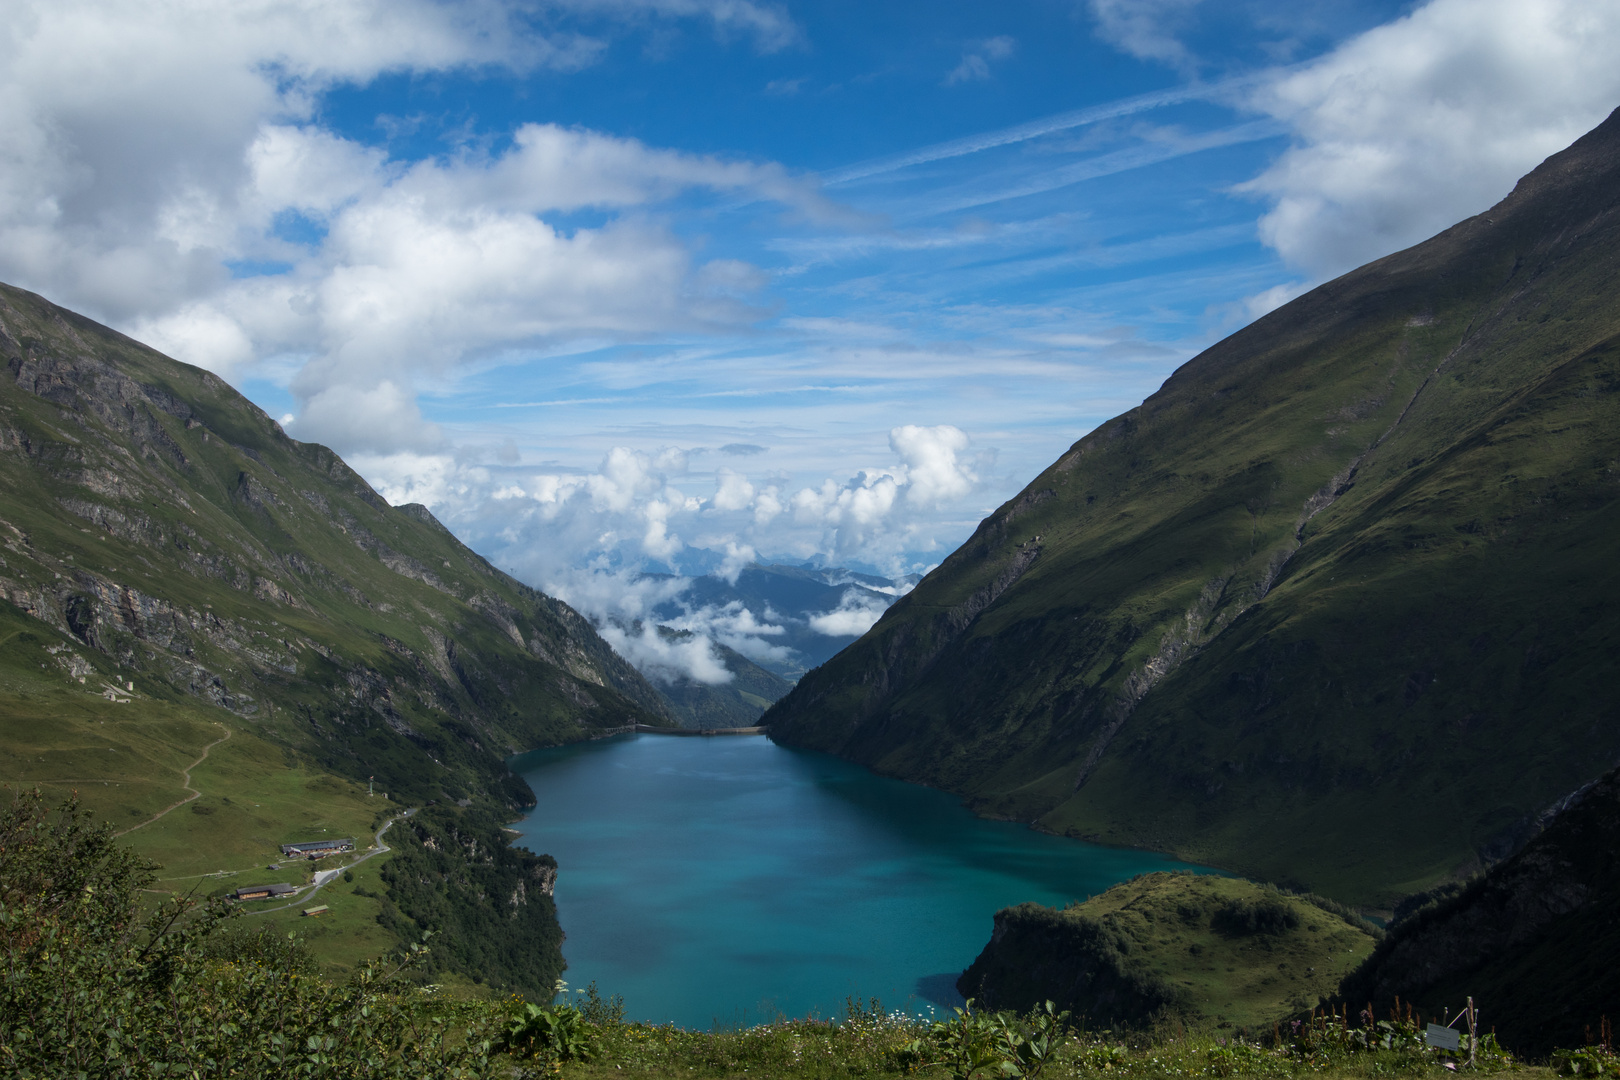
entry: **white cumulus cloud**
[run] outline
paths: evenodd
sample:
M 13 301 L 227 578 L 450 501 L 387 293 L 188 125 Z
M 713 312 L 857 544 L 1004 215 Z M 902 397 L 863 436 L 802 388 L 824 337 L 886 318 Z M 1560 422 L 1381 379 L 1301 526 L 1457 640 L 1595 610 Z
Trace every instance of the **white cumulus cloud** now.
M 1582 0 L 1433 0 L 1407 15 L 1353 38 L 1319 60 L 1268 83 L 1252 104 L 1291 125 L 1297 144 L 1246 188 L 1273 201 L 1261 222 L 1261 237 L 1293 265 L 1323 278 L 1420 241 L 1503 198 L 1522 174 L 1596 125 L 1620 102 L 1620 4 Z
M 841 485 L 829 477 L 817 488 L 803 488 L 790 499 L 795 519 L 800 524 L 825 526 L 831 539 L 831 546 L 836 553 L 845 555 L 862 547 L 876 533 L 883 529 L 899 500 L 903 478 L 894 473 L 863 471 Z
M 268 359 L 295 371 L 296 435 L 374 454 L 434 449 L 440 436 L 417 414 L 413 398 L 427 385 L 441 386 L 467 365 L 578 341 L 601 342 L 740 326 L 758 316 L 749 299 L 766 281 L 756 268 L 735 259 L 705 261 L 646 212 L 663 201 L 693 189 L 781 203 L 810 218 L 837 215 L 811 182 L 778 166 L 667 150 L 591 131 L 536 123 L 521 125 L 497 154 L 473 147 L 410 164 L 340 135 L 320 122 L 321 95 L 342 84 L 364 85 L 385 72 L 454 72 L 486 67 L 573 69 L 591 63 L 604 43 L 576 33 L 541 32 L 523 5 L 392 0 L 197 0 L 129 5 L 103 0 L 17 0 L 0 31 L 0 277 L 42 292 L 234 380 Z M 796 40 L 796 26 L 779 5 L 738 0 L 579 0 L 562 6 L 604 17 L 698 18 L 775 50 Z M 560 231 L 545 217 L 589 208 L 603 212 L 602 224 Z
M 946 77 L 945 85 L 953 85 L 966 82 L 986 81 L 991 78 L 991 63 L 1010 58 L 1016 50 L 1016 40 L 1008 36 L 996 36 L 979 42 L 963 53 L 961 61 Z
M 685 678 L 708 685 L 721 685 L 731 682 L 735 676 L 725 666 L 709 638 L 701 635 L 674 637 L 661 634 L 655 625 L 646 623 L 633 630 L 609 623 L 597 626 L 598 631 L 614 650 L 630 662 L 643 674 L 666 683 Z
M 711 504 L 715 509 L 725 511 L 741 510 L 751 505 L 755 496 L 755 488 L 744 475 L 727 468 L 721 468 L 716 475 L 718 490 L 711 500 Z
M 842 596 L 838 607 L 832 611 L 810 616 L 808 622 L 811 629 L 826 636 L 857 636 L 863 634 L 876 623 L 887 609 L 888 603 L 868 595 L 857 589 L 848 589 Z
M 890 446 L 906 465 L 907 499 L 914 504 L 930 506 L 962 498 L 974 489 L 978 479 L 960 457 L 970 444 L 968 434 L 951 425 L 928 427 L 906 425 L 893 429 L 890 436 Z
M 1136 58 L 1164 63 L 1182 71 L 1189 71 L 1195 66 L 1193 57 L 1176 35 L 1200 0 L 1091 0 L 1090 8 L 1096 21 L 1096 32 L 1099 37 Z

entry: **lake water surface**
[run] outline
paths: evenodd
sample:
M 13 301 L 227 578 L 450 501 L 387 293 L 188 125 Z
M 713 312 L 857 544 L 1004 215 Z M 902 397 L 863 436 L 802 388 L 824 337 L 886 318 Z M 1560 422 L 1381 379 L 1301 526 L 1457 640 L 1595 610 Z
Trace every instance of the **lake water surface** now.
M 1188 867 L 1153 853 L 1096 847 L 973 816 L 946 793 L 881 777 L 829 755 L 781 747 L 762 737 L 674 737 L 642 734 L 529 753 L 512 762 L 533 788 L 539 804 L 517 827 L 524 847 L 554 855 L 561 866 L 556 891 L 570 985 L 624 996 L 629 1018 L 702 1028 L 808 1015 L 839 1016 L 846 996 L 879 997 L 886 1007 L 913 1010 L 959 1002 L 952 983 L 988 941 L 995 910 L 1027 900 L 1056 906 L 1097 893 L 1138 873 Z

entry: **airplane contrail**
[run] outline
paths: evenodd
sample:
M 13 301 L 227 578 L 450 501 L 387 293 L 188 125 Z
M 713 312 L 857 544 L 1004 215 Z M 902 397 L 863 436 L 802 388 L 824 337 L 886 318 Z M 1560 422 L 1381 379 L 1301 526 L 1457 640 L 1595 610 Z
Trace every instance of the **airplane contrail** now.
M 994 131 L 981 133 L 936 144 L 905 153 L 858 163 L 823 174 L 823 183 L 829 186 L 845 183 L 930 162 L 962 156 L 1116 118 L 1193 100 L 1212 98 L 1253 83 L 1275 78 L 1287 68 L 1275 68 L 1209 84 L 1197 84 L 1159 91 L 1059 114 Z

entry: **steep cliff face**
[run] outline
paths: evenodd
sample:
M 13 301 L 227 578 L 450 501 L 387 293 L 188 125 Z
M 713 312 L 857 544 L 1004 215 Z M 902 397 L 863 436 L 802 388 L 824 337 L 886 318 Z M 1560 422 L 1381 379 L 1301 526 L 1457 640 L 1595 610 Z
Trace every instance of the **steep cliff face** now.
M 1507 852 L 1539 809 L 1620 760 L 1620 728 L 1610 696 L 1620 635 L 1620 582 L 1611 547 L 1620 506 L 1620 116 L 1529 174 L 1504 202 L 1421 245 L 1361 268 L 1279 309 L 1185 364 L 1147 401 L 1082 438 L 851 647 L 810 674 L 764 718 L 777 740 L 838 753 L 887 773 L 960 792 L 974 808 L 1080 837 L 1157 848 L 1360 903 L 1384 903 Z
M 1620 773 L 1618 769 L 1581 791 L 1538 837 L 1455 895 L 1420 910 L 1398 923 L 1367 963 L 1344 980 L 1339 996 L 1352 1003 L 1390 1004 L 1396 996 L 1433 1012 L 1456 1007 L 1472 994 L 1505 1044 L 1526 1054 L 1544 1054 L 1556 1047 L 1586 1045 L 1603 1015 L 1612 1015 L 1620 998 Z
M 1099 1027 L 1142 1024 L 1162 1016 L 1187 999 L 1179 987 L 1132 962 L 1133 943 L 1128 936 L 1096 919 L 1028 903 L 998 911 L 995 916 L 990 942 L 956 983 L 962 995 L 975 998 L 983 1008 L 1025 1011 L 1048 1000 Z
M 217 705 L 351 777 L 388 773 L 391 791 L 411 800 L 484 791 L 510 807 L 527 802 L 526 791 L 501 763 L 506 755 L 629 722 L 662 722 L 667 713 L 657 692 L 607 646 L 577 612 L 497 571 L 458 541 L 422 506 L 391 507 L 328 448 L 292 441 L 263 413 L 210 373 L 183 365 L 30 294 L 0 286 L 0 351 L 10 378 L 0 380 L 0 597 L 103 654 L 158 693 L 189 695 Z
M 391 507 L 330 449 L 289 439 L 273 421 L 212 374 L 181 364 L 27 292 L 0 285 L 0 754 L 10 782 L 46 782 L 57 794 L 81 786 L 94 810 L 133 828 L 191 794 L 191 809 L 131 838 L 171 852 L 189 850 L 194 833 L 221 845 L 209 869 L 258 861 L 280 831 L 306 819 L 295 796 L 277 804 L 261 794 L 233 805 L 224 779 L 197 799 L 190 766 L 213 745 L 233 754 L 234 781 L 263 794 L 292 778 L 318 792 L 323 772 L 358 781 L 360 801 L 371 776 L 394 803 L 442 804 L 401 836 L 477 834 L 483 847 L 447 850 L 427 869 L 390 887 L 390 925 L 413 940 L 421 929 L 446 929 L 434 963 L 533 994 L 546 994 L 563 963 L 546 859 L 510 849 L 495 822 L 533 800 L 527 785 L 504 764 L 509 755 L 632 723 L 671 724 L 663 699 L 569 607 L 504 575 L 463 545 L 422 506 Z

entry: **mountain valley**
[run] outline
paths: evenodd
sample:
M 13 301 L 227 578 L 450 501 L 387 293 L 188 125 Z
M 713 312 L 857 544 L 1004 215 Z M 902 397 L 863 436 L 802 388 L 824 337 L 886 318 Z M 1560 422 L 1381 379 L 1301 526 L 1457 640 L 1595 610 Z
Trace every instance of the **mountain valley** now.
M 421 977 L 545 998 L 564 966 L 552 858 L 512 846 L 507 822 L 534 801 L 511 756 L 633 728 L 769 726 L 772 738 L 956 793 L 977 813 L 1107 845 L 1152 849 L 1270 883 L 1155 874 L 1063 910 L 1022 906 L 998 914 L 994 940 L 958 985 L 1023 1010 L 1063 983 L 1068 1004 L 1137 1024 L 1157 1016 L 1246 1025 L 1333 992 L 1440 1000 L 1474 985 L 1553 984 L 1545 963 L 1612 936 L 1614 882 L 1602 862 L 1569 854 L 1575 832 L 1613 849 L 1608 811 L 1620 741 L 1611 695 L 1620 636 L 1612 549 L 1620 487 L 1620 119 L 1615 118 L 1532 173 L 1497 208 L 1288 303 L 1184 365 L 1143 405 L 1087 434 L 920 583 L 782 563 L 697 578 L 653 613 L 660 642 L 681 646 L 730 617 L 771 632 L 713 646 L 731 681 L 648 680 L 580 613 L 496 570 L 417 504 L 391 506 L 328 448 L 297 441 L 225 383 L 24 291 L 0 285 L 0 666 L 0 756 L 9 783 L 78 798 L 162 868 L 161 889 L 219 895 L 260 880 L 304 884 L 308 867 L 277 862 L 281 843 L 344 836 L 392 855 L 351 867 L 308 933 L 337 972 L 431 932 L 439 936 Z M 1447 936 L 1545 901 L 1522 868 L 1560 861 L 1569 908 L 1470 969 Z M 1332 901 L 1390 915 L 1432 895 L 1443 899 L 1398 924 L 1386 942 Z M 1225 911 L 1284 910 L 1278 932 L 1233 931 Z M 1602 972 L 1548 1024 L 1603 1004 Z M 256 909 L 275 930 L 307 929 L 287 904 Z M 1224 991 L 1220 968 L 1245 972 L 1243 993 Z

